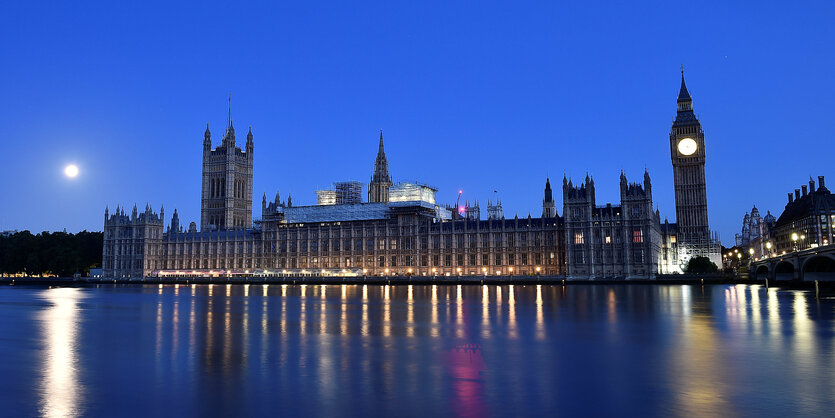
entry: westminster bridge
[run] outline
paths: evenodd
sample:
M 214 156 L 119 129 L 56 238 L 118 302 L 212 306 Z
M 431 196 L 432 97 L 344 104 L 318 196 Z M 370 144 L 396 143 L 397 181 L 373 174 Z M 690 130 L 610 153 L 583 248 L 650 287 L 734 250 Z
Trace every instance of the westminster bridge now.
M 762 258 L 751 262 L 750 272 L 757 280 L 785 281 L 802 281 L 806 282 L 821 281 L 835 281 L 835 245 L 828 245 Z

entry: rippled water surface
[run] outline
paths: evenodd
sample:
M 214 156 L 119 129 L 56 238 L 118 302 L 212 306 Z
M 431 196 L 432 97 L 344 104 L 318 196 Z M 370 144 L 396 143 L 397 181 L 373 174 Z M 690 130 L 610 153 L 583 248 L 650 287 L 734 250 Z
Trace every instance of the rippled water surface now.
M 787 415 L 828 416 L 835 410 L 835 300 L 816 300 L 813 293 L 749 286 L 652 286 L 636 285 L 510 286 L 174 286 L 0 287 L 0 416 L 120 415 L 354 415 L 446 416 L 535 415 Z

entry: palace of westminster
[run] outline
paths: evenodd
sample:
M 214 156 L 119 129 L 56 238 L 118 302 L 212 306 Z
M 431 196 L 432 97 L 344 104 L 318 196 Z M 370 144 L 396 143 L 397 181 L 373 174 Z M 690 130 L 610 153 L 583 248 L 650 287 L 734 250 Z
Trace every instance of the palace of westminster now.
M 367 188 L 367 201 L 363 203 L 361 182 L 335 183 L 334 190 L 318 191 L 318 205 L 294 206 L 291 197 L 262 198 L 260 219 L 252 219 L 254 144 L 250 127 L 243 149 L 237 145 L 231 115 L 220 145 L 213 148 L 208 125 L 203 140 L 201 212 L 200 226 L 193 222 L 184 229 L 175 210 L 166 228 L 163 209 L 155 213 L 148 205 L 142 213 L 134 206 L 130 214 L 118 206 L 112 214 L 105 208 L 103 262 L 103 276 L 111 278 L 217 276 L 431 276 L 536 275 L 559 276 L 574 280 L 654 278 L 658 274 L 680 273 L 690 258 L 704 255 L 721 266 L 720 244 L 709 228 L 705 181 L 705 135 L 694 112 L 683 74 L 669 141 L 674 179 L 677 224 L 665 221 L 653 207 L 651 178 L 646 171 L 640 182 L 629 182 L 623 173 L 620 177 L 620 204 L 597 205 L 594 182 L 589 176 L 577 183 L 564 177 L 562 184 L 562 217 L 557 213 L 550 181 L 546 179 L 541 216 L 505 219 L 500 201 L 487 203 L 487 219 L 481 219 L 479 204 L 447 206 L 435 203 L 436 188 L 416 183 L 392 183 L 381 134 L 373 173 Z

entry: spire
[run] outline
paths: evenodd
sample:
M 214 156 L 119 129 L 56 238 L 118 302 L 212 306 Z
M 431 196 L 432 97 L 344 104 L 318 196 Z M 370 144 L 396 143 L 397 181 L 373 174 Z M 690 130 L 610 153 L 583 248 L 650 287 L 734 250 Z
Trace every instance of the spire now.
M 205 132 L 204 135 L 205 140 L 209 141 L 211 137 L 211 133 L 209 128 L 209 124 L 207 121 L 207 127 Z
M 378 154 L 383 154 L 384 156 L 384 149 L 383 136 L 383 132 L 381 128 L 380 133 L 379 146 L 378 150 Z
M 232 93 L 230 90 L 229 95 L 229 126 L 231 129 L 232 125 Z
M 683 64 L 681 67 L 681 85 L 680 90 L 677 101 L 679 102 L 686 101 L 690 101 L 692 100 L 685 83 Z
M 250 124 L 249 129 L 247 136 L 247 142 L 252 142 L 253 138 L 253 135 L 251 130 L 251 126 Z

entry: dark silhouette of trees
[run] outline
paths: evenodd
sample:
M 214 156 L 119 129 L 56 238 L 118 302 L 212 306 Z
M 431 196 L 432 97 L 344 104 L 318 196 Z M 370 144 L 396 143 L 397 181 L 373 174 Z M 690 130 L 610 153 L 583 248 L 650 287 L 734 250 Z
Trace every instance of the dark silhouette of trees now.
M 707 257 L 701 256 L 696 256 L 689 260 L 685 269 L 685 273 L 690 274 L 696 274 L 715 273 L 718 271 L 718 267 Z
M 85 230 L 76 234 L 61 232 L 43 232 L 34 236 L 28 231 L 22 231 L 6 236 L 0 236 L 0 274 L 9 275 L 22 273 L 28 276 L 47 275 L 55 275 L 63 277 L 70 277 L 76 272 L 87 275 L 91 267 L 100 267 L 102 258 L 103 236 L 102 232 L 89 232 Z

